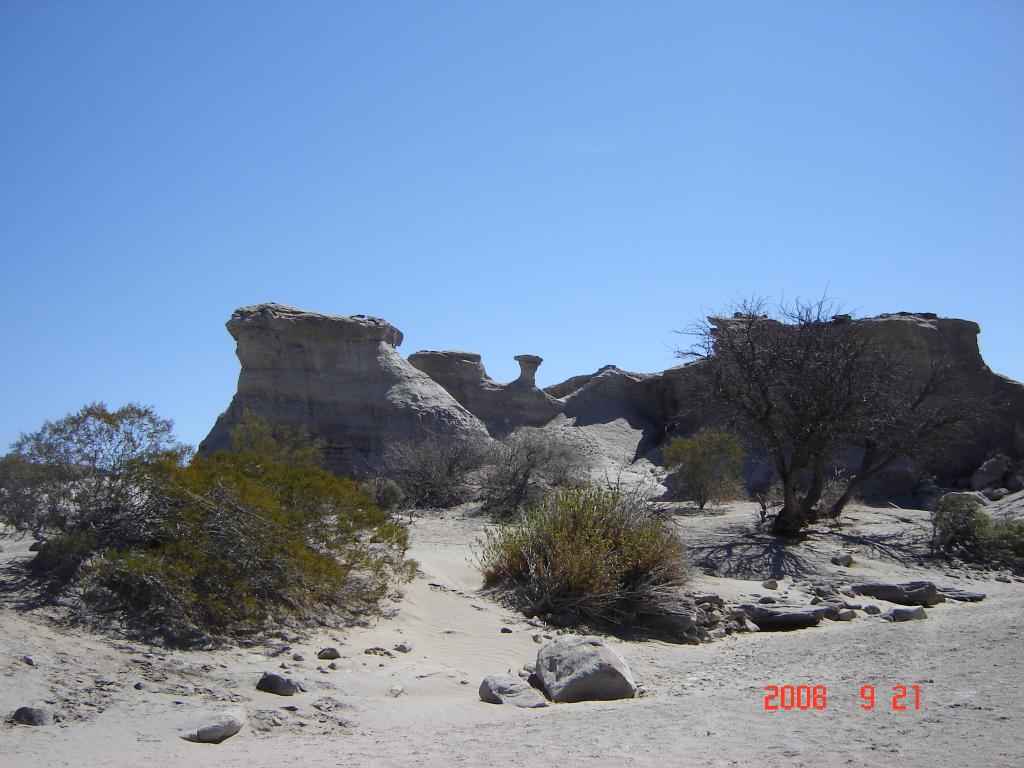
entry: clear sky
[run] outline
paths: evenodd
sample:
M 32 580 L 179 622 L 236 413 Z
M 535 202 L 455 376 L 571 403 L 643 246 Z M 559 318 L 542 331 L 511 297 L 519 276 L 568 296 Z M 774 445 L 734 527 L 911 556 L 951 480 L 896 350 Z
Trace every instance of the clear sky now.
M 1024 380 L 1024 3 L 1011 0 L 743 2 L 120 2 L 0 0 L 0 353 L 0 450 L 22 432 L 94 400 L 152 403 L 193 444 L 203 437 L 234 391 L 239 366 L 223 325 L 235 307 L 270 300 L 324 312 L 383 316 L 406 333 L 401 352 L 451 348 L 478 351 L 495 380 L 516 377 L 515 353 L 544 356 L 538 379 L 543 386 L 609 364 L 651 372 L 673 366 L 674 330 L 745 295 L 834 296 L 859 315 L 912 309 L 979 321 L 983 354 L 994 370 Z

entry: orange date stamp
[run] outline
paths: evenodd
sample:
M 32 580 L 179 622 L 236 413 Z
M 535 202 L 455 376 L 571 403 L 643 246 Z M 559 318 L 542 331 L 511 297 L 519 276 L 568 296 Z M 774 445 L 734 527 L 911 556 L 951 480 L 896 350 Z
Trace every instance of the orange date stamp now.
M 829 705 L 829 694 L 826 686 L 790 685 L 769 685 L 764 687 L 764 711 L 797 710 L 826 710 Z M 921 689 L 919 685 L 900 685 L 892 686 L 889 708 L 893 711 L 921 710 Z M 860 689 L 860 709 L 875 710 L 877 698 L 875 685 L 863 685 Z M 882 701 L 887 697 L 883 696 Z

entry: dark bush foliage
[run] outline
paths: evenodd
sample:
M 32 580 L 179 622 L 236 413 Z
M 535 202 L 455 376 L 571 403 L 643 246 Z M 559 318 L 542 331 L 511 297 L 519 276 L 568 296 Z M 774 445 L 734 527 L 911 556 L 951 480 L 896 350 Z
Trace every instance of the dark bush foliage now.
M 467 439 L 444 439 L 432 437 L 417 441 L 397 442 L 386 450 L 385 460 L 390 475 L 396 479 L 407 502 L 416 507 L 451 507 L 470 500 L 474 493 L 469 481 L 470 474 L 484 465 L 489 456 L 489 447 L 485 440 Z
M 526 511 L 522 521 L 489 530 L 477 544 L 478 565 L 487 587 L 502 589 L 518 607 L 530 614 L 563 614 L 589 624 L 619 624 L 639 613 L 660 613 L 676 604 L 679 590 L 690 577 L 683 542 L 667 523 L 613 490 L 578 487 L 560 489 Z

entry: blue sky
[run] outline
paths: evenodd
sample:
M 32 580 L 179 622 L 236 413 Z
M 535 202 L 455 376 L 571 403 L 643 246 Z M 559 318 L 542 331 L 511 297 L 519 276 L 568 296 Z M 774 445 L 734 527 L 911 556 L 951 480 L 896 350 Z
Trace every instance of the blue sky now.
M 604 2 L 36 2 L 0 0 L 0 306 L 3 312 L 0 444 L 93 400 L 152 403 L 193 444 L 204 436 L 233 393 L 239 367 L 223 324 L 236 306 L 271 300 L 325 312 L 381 315 L 406 333 L 401 352 L 452 348 L 479 351 L 494 379 L 515 378 L 515 353 L 540 353 L 542 386 L 609 364 L 651 372 L 673 366 L 674 329 L 746 295 L 834 296 L 860 315 L 912 309 L 977 320 L 984 356 L 996 371 L 1024 380 L 1020 305 L 1024 274 L 1024 2 Z

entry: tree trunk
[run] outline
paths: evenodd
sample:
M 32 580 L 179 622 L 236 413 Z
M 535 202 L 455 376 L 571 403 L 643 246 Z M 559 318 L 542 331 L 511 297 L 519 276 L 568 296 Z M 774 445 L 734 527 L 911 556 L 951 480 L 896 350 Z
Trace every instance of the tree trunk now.
M 796 484 L 797 480 L 797 472 L 792 472 L 787 476 L 783 478 L 784 498 L 784 503 L 783 507 L 773 520 L 772 532 L 778 535 L 788 536 L 798 533 L 804 526 L 806 521 L 802 513 L 797 496 Z
M 845 507 L 852 499 L 864 484 L 867 480 L 858 475 L 851 479 L 847 487 L 841 495 L 832 506 L 829 511 L 829 517 L 834 518 L 840 517 Z
M 813 520 L 816 516 L 813 510 L 820 499 L 823 491 L 824 483 L 824 456 L 818 456 L 814 462 L 812 481 L 809 490 L 801 502 L 801 512 L 805 519 L 809 520 Z
M 871 479 L 880 473 L 895 460 L 897 454 L 891 453 L 883 460 L 876 462 L 878 451 L 877 445 L 870 444 L 866 446 L 861 465 L 857 473 L 852 477 L 843 493 L 832 506 L 829 512 L 830 518 L 838 518 L 842 513 L 844 509 L 860 489 Z

